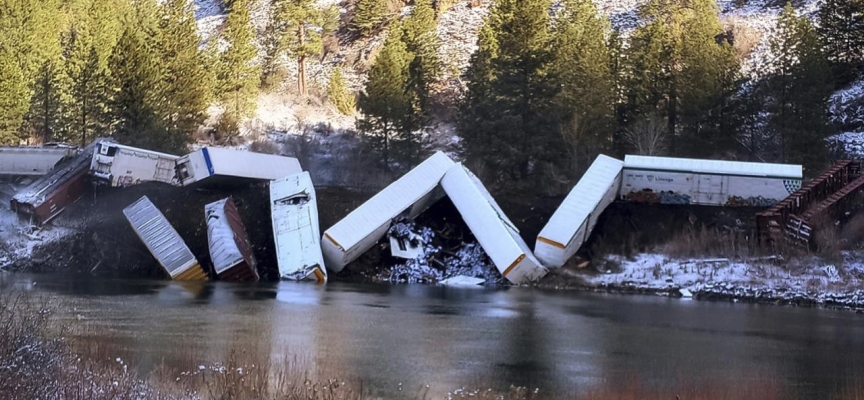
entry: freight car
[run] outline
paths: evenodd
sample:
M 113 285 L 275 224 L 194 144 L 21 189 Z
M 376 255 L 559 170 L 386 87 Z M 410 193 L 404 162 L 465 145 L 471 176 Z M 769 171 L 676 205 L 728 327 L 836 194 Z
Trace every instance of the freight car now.
M 620 196 L 621 200 L 663 204 L 691 204 L 721 206 L 745 206 L 768 207 L 782 200 L 802 186 L 802 166 L 796 165 L 710 160 L 626 155 L 624 162 L 622 182 Z

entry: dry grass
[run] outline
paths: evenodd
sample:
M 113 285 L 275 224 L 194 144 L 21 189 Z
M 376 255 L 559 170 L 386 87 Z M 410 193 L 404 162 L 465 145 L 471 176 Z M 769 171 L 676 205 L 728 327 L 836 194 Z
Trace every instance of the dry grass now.
M 676 236 L 663 246 L 663 252 L 671 257 L 682 258 L 705 257 L 720 257 L 736 259 L 755 256 L 758 251 L 753 241 L 741 232 L 722 232 L 702 226 L 703 227 L 689 229 Z
M 726 30 L 726 34 L 731 38 L 733 47 L 739 60 L 745 59 L 761 41 L 762 35 L 760 32 L 747 25 L 742 19 L 735 17 L 725 20 Z
M 775 379 L 757 379 L 753 380 L 717 383 L 695 382 L 683 382 L 678 389 L 659 389 L 648 387 L 635 379 L 616 385 L 612 385 L 589 393 L 584 399 L 591 400 L 725 400 L 757 399 L 762 400 L 787 399 L 789 395 L 784 395 L 782 386 Z

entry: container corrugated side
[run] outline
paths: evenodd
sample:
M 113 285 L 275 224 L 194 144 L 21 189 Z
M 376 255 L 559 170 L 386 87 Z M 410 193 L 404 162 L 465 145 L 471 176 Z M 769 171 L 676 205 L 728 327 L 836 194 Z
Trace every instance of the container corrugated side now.
M 603 155 L 599 155 L 574 187 L 553 214 L 538 236 L 535 245 L 535 255 L 546 267 L 560 267 L 577 252 L 593 229 L 594 222 L 610 203 L 614 201 L 617 196 L 621 181 L 623 162 L 619 160 Z
M 519 284 L 535 281 L 543 277 L 548 272 L 536 258 L 520 236 L 518 230 L 508 218 L 476 176 L 461 164 L 457 164 L 447 171 L 441 181 L 442 187 L 457 209 L 465 222 L 501 274 L 512 283 Z
M 188 280 L 192 279 L 197 280 L 206 279 L 206 275 L 194 256 L 179 234 L 150 200 L 144 196 L 124 209 L 123 213 L 135 232 L 158 262 L 173 279 Z

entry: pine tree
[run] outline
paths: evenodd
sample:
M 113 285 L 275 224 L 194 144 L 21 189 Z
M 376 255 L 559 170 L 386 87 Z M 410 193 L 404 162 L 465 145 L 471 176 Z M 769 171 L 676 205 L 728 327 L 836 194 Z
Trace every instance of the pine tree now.
M 248 0 L 234 0 L 230 6 L 223 33 L 223 38 L 229 47 L 220 54 L 217 78 L 217 91 L 222 104 L 225 109 L 225 113 L 230 114 L 234 121 L 238 121 L 253 114 L 257 108 L 258 86 L 260 75 L 260 66 L 254 63 L 257 52 L 254 42 L 255 33 L 251 24 L 248 6 Z
M 286 50 L 297 59 L 298 66 L 297 89 L 300 95 L 307 95 L 306 80 L 306 62 L 307 58 L 321 54 L 323 50 L 322 37 L 331 34 L 338 25 L 338 9 L 334 7 L 319 8 L 314 0 L 276 0 L 271 3 L 271 22 L 268 29 L 273 29 L 272 36 L 273 55 L 268 57 L 269 61 L 277 59 L 281 52 Z M 270 70 L 272 74 L 272 65 Z
M 562 133 L 570 151 L 571 173 L 579 173 L 595 158 L 598 153 L 611 147 L 615 123 L 614 107 L 616 90 L 613 76 L 610 49 L 605 37 L 610 36 L 608 21 L 598 13 L 597 8 L 591 0 L 566 0 L 556 20 L 553 43 L 555 54 L 553 70 L 560 82 L 561 89 L 555 101 L 562 114 Z
M 817 34 L 814 27 L 806 17 L 799 17 L 789 3 L 779 15 L 775 36 L 770 39 L 771 52 L 776 55 L 772 63 L 773 76 L 766 78 L 764 85 L 770 99 L 768 107 L 772 129 L 776 132 L 779 138 L 784 162 L 803 163 L 807 169 L 814 170 L 822 166 L 826 159 L 826 150 L 823 141 L 830 133 L 827 117 L 827 106 L 832 87 L 830 70 Z
M 169 135 L 159 114 L 159 104 L 163 96 L 163 85 L 161 72 L 158 67 L 159 59 L 147 34 L 134 24 L 129 24 L 126 28 L 114 50 L 110 60 L 110 98 L 108 114 L 115 138 L 122 143 L 155 150 L 174 152 L 182 149 L 183 140 Z M 133 22 L 139 22 L 137 18 Z
M 66 76 L 58 65 L 63 61 L 58 59 L 45 61 L 37 74 L 28 115 L 25 119 L 25 125 L 24 129 L 44 143 L 54 140 L 58 137 L 62 138 L 63 110 L 63 104 L 68 100 L 70 88 Z
M 357 0 L 351 21 L 351 29 L 363 36 L 370 36 L 378 30 L 390 17 L 386 0 Z
M 468 161 L 480 165 L 480 170 L 494 171 L 494 176 L 487 176 L 489 182 L 496 178 L 499 183 L 508 180 L 529 183 L 529 177 L 547 168 L 559 167 L 566 156 L 554 111 L 553 102 L 558 90 L 558 82 L 550 74 L 553 58 L 550 49 L 549 14 L 550 2 L 545 0 L 503 0 L 494 5 L 478 38 L 478 51 L 473 55 L 468 74 L 468 92 L 460 117 L 460 131 Z
M 40 71 L 48 60 L 56 60 L 60 53 L 59 26 L 56 22 L 61 19 L 59 0 L 45 0 L 41 1 L 23 0 L 5 0 L 0 3 L 0 46 L 5 46 L 17 61 L 25 83 L 29 89 L 26 93 L 31 96 L 35 93 L 37 78 L 40 78 Z M 19 136 L 28 137 L 33 132 L 31 123 L 26 126 L 19 126 Z M 34 116 L 29 114 L 29 106 L 28 113 L 23 121 L 33 121 Z M 29 102 L 35 100 L 29 97 L 25 100 Z M 47 77 L 49 81 L 53 77 Z M 15 91 L 19 94 L 24 93 Z
M 859 73 L 864 72 L 864 33 L 864 0 L 826 0 L 819 10 L 819 26 L 818 30 L 828 59 L 831 63 L 838 86 L 842 86 L 854 80 Z
M 412 95 L 412 118 L 411 127 L 412 131 L 419 129 L 426 125 L 428 118 L 428 105 L 431 88 L 431 84 L 438 80 L 441 72 L 441 63 L 438 55 L 440 43 L 436 30 L 437 22 L 430 0 L 417 0 L 410 14 L 403 22 L 403 37 L 407 49 L 413 57 L 409 70 L 409 91 Z
M 732 47 L 728 42 L 719 39 L 724 31 L 719 21 L 717 6 L 713 0 L 697 0 L 685 2 L 678 0 L 653 0 L 640 9 L 640 17 L 647 22 L 633 33 L 627 55 L 628 63 L 627 122 L 658 112 L 665 116 L 670 137 L 675 137 L 673 151 L 682 154 L 705 156 L 723 149 L 734 129 L 721 125 L 729 94 L 736 91 L 735 86 L 740 84 L 737 74 L 740 68 Z
M 13 52 L 4 45 L 0 45 L 0 145 L 17 145 L 20 141 L 17 133 L 29 108 L 30 91 L 27 86 L 23 71 Z
M 60 135 L 63 140 L 79 142 L 83 146 L 100 135 L 108 134 L 108 63 L 114 48 L 122 32 L 122 21 L 128 17 L 126 7 L 130 3 L 120 0 L 92 0 L 86 3 L 86 9 L 78 16 L 74 18 L 68 29 L 64 46 L 64 68 L 65 78 L 69 87 L 69 95 L 63 105 L 64 120 Z
M 166 95 L 161 109 L 171 136 L 183 137 L 189 140 L 206 118 L 206 110 L 211 101 L 212 93 L 213 77 L 205 67 L 205 58 L 199 47 L 199 39 L 191 2 L 184 0 L 167 0 L 162 5 L 163 16 L 160 20 L 159 51 L 164 69 L 163 77 Z
M 383 166 L 388 169 L 395 158 L 405 158 L 413 152 L 411 139 L 406 137 L 410 132 L 411 96 L 408 90 L 412 57 L 403 40 L 401 27 L 397 24 L 391 27 L 385 42 L 368 74 L 368 78 L 364 92 L 360 94 L 358 105 L 363 117 L 358 123 L 358 128 L 366 134 L 371 136 L 374 146 L 381 153 Z
M 328 86 L 328 92 L 329 102 L 339 110 L 339 112 L 345 115 L 353 115 L 356 111 L 356 102 L 354 94 L 348 88 L 343 76 L 342 69 L 336 66 L 333 71 L 330 78 Z

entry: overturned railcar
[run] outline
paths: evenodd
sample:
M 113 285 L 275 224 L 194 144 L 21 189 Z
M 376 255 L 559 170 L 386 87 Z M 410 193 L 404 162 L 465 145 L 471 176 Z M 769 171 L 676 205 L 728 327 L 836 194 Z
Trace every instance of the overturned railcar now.
M 39 176 L 44 175 L 55 169 L 58 163 L 65 158 L 73 157 L 77 155 L 78 151 L 77 147 L 65 145 L 52 145 L 54 146 L 30 147 L 0 147 L 0 175 L 27 176 Z
M 90 166 L 90 170 L 94 183 L 117 187 L 125 187 L 144 182 L 156 181 L 171 184 L 177 184 L 175 176 L 175 163 L 179 156 L 157 152 L 114 143 L 100 143 L 94 151 Z
M 270 192 L 272 224 L 280 278 L 288 280 L 315 280 L 322 283 L 328 280 L 321 247 L 316 195 L 309 172 L 303 172 L 270 182 Z
M 63 211 L 67 206 L 76 201 L 84 194 L 88 187 L 87 175 L 93 151 L 100 143 L 110 139 L 98 139 L 83 149 L 81 153 L 52 171 L 38 179 L 13 197 L 10 202 L 10 208 L 20 216 L 30 219 L 33 224 L 44 224 L 49 222 Z
M 466 168 L 461 164 L 457 164 L 448 170 L 441 180 L 441 187 L 453 203 L 483 249 L 503 276 L 512 283 L 519 284 L 537 281 L 548 272 L 535 257 L 519 234 L 519 230 L 515 226 L 507 217 L 480 181 Z
M 657 157 L 627 155 L 624 161 L 623 174 L 620 194 L 621 200 L 662 204 L 690 204 L 724 206 L 745 206 L 768 207 L 782 200 L 801 187 L 803 174 L 802 167 L 798 165 Z
M 295 158 L 216 147 L 205 147 L 177 159 L 175 169 L 178 182 L 183 186 L 191 185 L 204 180 L 230 180 L 245 179 L 269 181 L 279 179 L 286 176 L 302 172 L 299 161 Z
M 394 220 L 400 217 L 412 219 L 424 211 L 436 201 L 443 197 L 443 193 L 436 189 L 444 174 L 455 164 L 445 153 L 437 152 L 413 169 L 381 191 L 324 232 L 321 242 L 324 260 L 328 269 L 334 272 L 339 272 L 348 264 L 373 247 L 387 232 Z
M 220 280 L 231 281 L 255 281 L 259 280 L 256 261 L 243 223 L 238 210 L 232 198 L 228 198 L 205 205 L 205 217 L 207 225 L 208 248 L 215 272 Z
M 143 197 L 124 209 L 123 213 L 135 232 L 158 262 L 173 280 L 207 280 L 207 275 L 177 231 L 173 227 L 164 216 L 147 197 Z
M 560 267 L 575 254 L 591 234 L 601 213 L 617 198 L 621 184 L 624 162 L 604 155 L 599 155 L 561 204 L 538 235 L 535 246 L 535 256 L 547 267 Z

